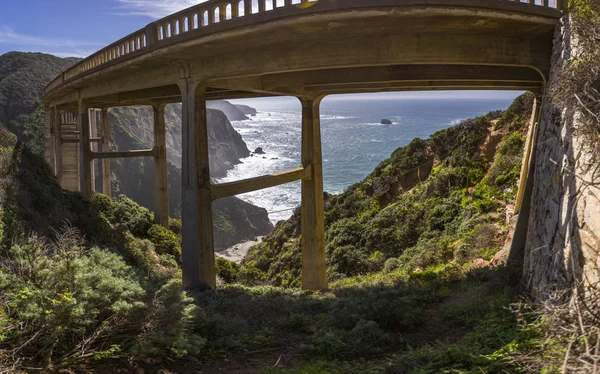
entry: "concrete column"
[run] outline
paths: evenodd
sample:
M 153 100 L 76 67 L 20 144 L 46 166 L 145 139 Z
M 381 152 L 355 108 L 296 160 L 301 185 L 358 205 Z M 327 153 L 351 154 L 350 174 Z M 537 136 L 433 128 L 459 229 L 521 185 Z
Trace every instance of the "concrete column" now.
M 108 152 L 110 149 L 110 134 L 109 125 L 108 108 L 102 108 L 102 152 Z M 110 159 L 102 159 L 102 169 L 103 175 L 102 180 L 103 186 L 102 193 L 108 196 L 111 196 L 111 180 Z
M 302 167 L 311 167 L 311 179 L 302 181 L 301 227 L 302 233 L 302 288 L 312 290 L 324 290 L 328 288 L 328 283 L 325 264 L 326 263 L 324 221 L 324 205 L 322 159 L 320 128 L 319 107 L 322 97 L 315 99 L 302 99 Z
M 97 138 L 98 136 L 97 112 L 96 109 L 89 109 L 90 117 L 90 138 Z M 91 163 L 91 180 L 92 190 L 95 191 L 96 189 L 96 162 L 92 160 Z M 90 142 L 91 152 L 98 152 L 98 142 Z
M 212 201 L 211 197 L 208 140 L 205 91 L 206 87 L 190 80 L 179 83 L 182 93 L 182 241 L 182 262 L 183 284 L 186 289 L 197 290 L 216 286 L 216 277 L 212 220 Z
M 53 144 L 54 131 L 53 122 L 53 113 L 51 107 L 44 107 L 44 119 L 45 123 L 44 140 L 44 157 L 47 163 L 54 169 L 55 161 L 54 163 Z
M 62 152 L 62 135 L 61 131 L 63 115 L 59 109 L 55 107 L 54 110 L 55 136 L 55 151 L 54 149 L 56 166 L 55 170 L 55 174 L 59 183 L 62 187 L 62 173 L 63 169 Z
M 93 194 L 92 181 L 92 164 L 90 142 L 90 126 L 89 111 L 85 100 L 79 100 L 78 117 L 78 126 L 80 139 L 79 143 L 80 147 L 79 154 L 80 165 L 79 170 L 80 184 L 80 192 L 87 198 L 91 198 Z
M 154 149 L 155 153 L 154 160 L 154 210 L 155 222 L 166 228 L 169 228 L 169 207 L 168 184 L 167 159 L 166 150 L 165 106 L 164 103 L 157 105 L 153 105 L 154 121 Z

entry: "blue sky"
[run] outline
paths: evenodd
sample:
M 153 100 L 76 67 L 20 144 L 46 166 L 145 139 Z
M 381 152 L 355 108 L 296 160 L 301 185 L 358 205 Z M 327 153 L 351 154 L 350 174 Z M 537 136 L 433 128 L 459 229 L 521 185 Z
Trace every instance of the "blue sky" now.
M 201 0 L 0 0 L 0 55 L 10 51 L 37 52 L 49 53 L 61 57 L 85 57 L 107 45 L 145 26 L 155 20 L 177 11 L 202 2 Z M 449 91 L 447 92 L 432 92 L 393 94 L 386 95 L 458 98 L 478 98 L 485 97 L 502 98 L 515 97 L 518 92 L 486 91 Z M 379 97 L 377 95 L 360 95 L 355 98 Z
M 84 57 L 157 19 L 200 2 L 196 0 L 0 0 L 0 55 L 9 51 L 44 52 L 63 57 L 71 56 Z

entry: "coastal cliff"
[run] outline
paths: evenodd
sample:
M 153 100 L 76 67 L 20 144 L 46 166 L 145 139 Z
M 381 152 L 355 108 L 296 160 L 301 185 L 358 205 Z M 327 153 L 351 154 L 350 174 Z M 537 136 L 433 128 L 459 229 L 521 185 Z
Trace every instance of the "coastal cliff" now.
M 223 248 L 270 233 L 273 228 L 266 210 L 243 201 L 235 197 L 219 199 L 214 205 L 214 227 L 215 245 L 217 249 Z M 242 158 L 248 157 L 250 153 L 240 134 L 233 128 L 228 118 L 222 111 L 215 109 L 207 109 L 211 178 L 224 177 L 228 170 L 240 162 Z M 119 150 L 151 148 L 153 143 L 153 118 L 152 109 L 147 107 L 112 108 L 109 112 L 111 127 L 111 146 Z M 141 205 L 151 209 L 153 205 L 153 190 L 147 186 L 153 186 L 153 161 L 149 159 L 123 159 L 111 161 L 113 195 L 126 195 Z M 174 217 L 180 217 L 181 208 L 181 104 L 172 104 L 167 106 L 165 111 L 167 138 L 167 152 L 170 214 Z M 231 113 L 233 105 L 222 101 L 220 107 L 229 107 Z
M 12 132 L 35 154 L 41 154 L 44 149 L 44 112 L 40 99 L 44 88 L 48 82 L 78 60 L 74 58 L 61 58 L 41 53 L 10 52 L 0 56 L 0 122 Z M 215 244 L 218 248 L 225 247 L 269 233 L 272 229 L 266 210 L 233 197 L 215 203 Z M 228 170 L 250 154 L 240 134 L 235 131 L 226 115 L 220 109 L 207 109 L 210 146 L 210 163 L 212 177 L 224 177 Z M 120 107 L 109 110 L 111 133 L 110 141 L 112 149 L 126 150 L 152 148 L 153 142 L 153 115 L 150 107 Z M 148 209 L 153 209 L 153 176 L 154 170 L 152 158 L 112 160 L 112 191 L 115 196 L 124 194 Z M 167 105 L 165 113 L 167 133 L 168 180 L 169 186 L 170 214 L 175 217 L 180 216 L 181 198 L 181 104 Z M 247 119 L 242 110 L 227 101 L 213 102 L 208 106 L 223 109 L 236 120 Z M 100 168 L 96 168 L 97 190 L 101 190 Z

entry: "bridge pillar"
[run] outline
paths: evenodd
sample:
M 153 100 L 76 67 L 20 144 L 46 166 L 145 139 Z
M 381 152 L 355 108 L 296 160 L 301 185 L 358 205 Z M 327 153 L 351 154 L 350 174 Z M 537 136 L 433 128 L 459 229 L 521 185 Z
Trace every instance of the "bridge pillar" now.
M 167 167 L 166 144 L 165 111 L 166 105 L 162 104 L 153 105 L 154 125 L 154 187 L 154 208 L 155 222 L 165 228 L 169 228 L 169 212 L 168 189 L 168 178 Z
M 87 104 L 84 100 L 79 100 L 78 115 L 79 143 L 80 163 L 79 180 L 80 190 L 84 197 L 91 198 L 93 194 L 92 179 L 92 163 L 90 143 L 90 121 L 89 110 Z
M 185 80 L 179 84 L 182 95 L 182 262 L 183 286 L 188 289 L 196 290 L 216 286 L 216 277 L 214 247 L 213 242 L 212 201 L 210 179 L 208 138 L 206 108 L 206 87 L 190 80 Z
M 90 139 L 98 137 L 98 111 L 95 109 L 89 109 L 90 117 Z M 91 181 L 92 191 L 96 191 L 96 162 L 90 158 L 91 160 Z M 94 141 L 94 142 L 90 141 L 91 152 L 98 152 L 98 143 Z
M 325 261 L 326 263 L 325 244 L 323 179 L 319 108 L 322 97 L 315 99 L 301 99 L 302 107 L 302 167 L 311 167 L 311 179 L 302 181 L 301 227 L 302 235 L 301 245 L 302 249 L 302 287 L 311 290 L 324 290 L 328 288 Z
M 102 121 L 102 152 L 108 152 L 110 149 L 110 134 L 109 125 L 108 108 L 103 108 L 101 117 Z M 111 180 L 110 159 L 102 159 L 102 193 L 108 196 L 111 196 Z
M 61 110 L 54 105 L 53 117 L 54 115 L 55 137 L 54 147 L 55 161 L 55 173 L 58 183 L 62 186 L 63 163 L 62 150 L 62 134 L 61 130 L 62 124 L 62 117 Z
M 44 157 L 47 162 L 52 166 L 53 172 L 56 172 L 55 163 L 55 159 L 53 151 L 54 137 L 55 132 L 54 127 L 54 123 L 53 109 L 45 105 L 44 110 L 44 121 L 45 125 L 44 138 Z

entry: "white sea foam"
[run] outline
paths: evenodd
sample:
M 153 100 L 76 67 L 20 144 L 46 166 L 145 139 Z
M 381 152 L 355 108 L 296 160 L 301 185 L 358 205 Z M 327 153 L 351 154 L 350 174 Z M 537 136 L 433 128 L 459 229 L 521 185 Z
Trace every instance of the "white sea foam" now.
M 365 177 L 397 148 L 406 145 L 415 137 L 425 138 L 437 131 L 460 123 L 463 119 L 486 113 L 503 106 L 493 102 L 468 102 L 460 103 L 454 100 L 446 103 L 438 101 L 403 101 L 369 102 L 368 106 L 357 100 L 351 101 L 338 100 L 322 103 L 321 122 L 321 134 L 323 149 L 324 189 L 331 193 L 338 193 Z M 246 158 L 217 182 L 227 182 L 255 177 L 300 166 L 301 115 L 299 102 L 297 107 L 288 105 L 259 112 L 245 121 L 232 121 L 233 127 L 241 134 L 249 149 L 263 148 L 265 154 Z M 272 222 L 289 218 L 300 203 L 301 192 L 300 181 L 284 185 L 240 195 L 243 200 L 267 209 Z M 380 118 L 389 118 L 395 125 L 381 125 Z M 253 102 L 245 102 L 251 106 Z

